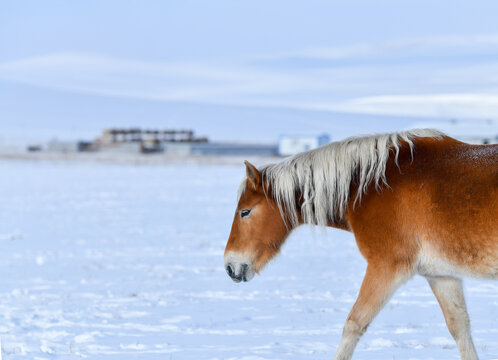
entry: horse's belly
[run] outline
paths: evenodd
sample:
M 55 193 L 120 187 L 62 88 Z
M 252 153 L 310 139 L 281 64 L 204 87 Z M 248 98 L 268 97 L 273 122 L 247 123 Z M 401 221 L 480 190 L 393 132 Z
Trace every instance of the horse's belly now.
M 442 250 L 441 251 L 430 245 L 424 244 L 420 250 L 416 266 L 416 272 L 424 276 L 439 276 L 462 277 L 471 277 L 491 279 L 498 279 L 498 252 L 483 251 L 477 256 L 469 253 L 468 256 L 460 253 L 458 257 L 453 257 Z

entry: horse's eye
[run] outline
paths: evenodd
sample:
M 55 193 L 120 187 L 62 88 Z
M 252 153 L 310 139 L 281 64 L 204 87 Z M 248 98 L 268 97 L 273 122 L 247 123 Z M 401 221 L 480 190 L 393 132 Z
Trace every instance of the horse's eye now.
M 243 218 L 247 217 L 250 213 L 252 211 L 249 209 L 244 209 L 246 210 L 241 210 L 240 214 L 242 218 Z

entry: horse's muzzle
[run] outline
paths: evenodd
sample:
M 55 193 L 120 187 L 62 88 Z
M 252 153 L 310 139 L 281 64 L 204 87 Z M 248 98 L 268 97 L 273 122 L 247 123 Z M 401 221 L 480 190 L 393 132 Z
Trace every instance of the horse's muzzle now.
M 234 270 L 236 267 L 232 264 L 230 263 L 226 265 L 226 270 L 228 274 L 232 279 L 233 281 L 238 282 L 243 281 L 245 282 L 250 280 L 253 276 L 252 272 L 248 270 L 250 269 L 248 264 L 242 264 L 239 271 Z
M 252 279 L 254 275 L 254 271 L 251 262 L 241 258 L 240 256 L 234 256 L 231 254 L 225 258 L 225 268 L 227 273 L 235 282 L 248 281 Z

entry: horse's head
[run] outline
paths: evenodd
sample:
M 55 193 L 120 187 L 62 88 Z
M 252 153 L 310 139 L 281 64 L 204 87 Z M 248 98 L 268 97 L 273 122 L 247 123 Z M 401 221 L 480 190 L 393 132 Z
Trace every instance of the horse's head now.
M 251 164 L 245 161 L 247 178 L 243 186 L 235 214 L 229 238 L 225 251 L 224 259 L 226 272 L 235 282 L 248 281 L 263 268 L 270 259 L 277 254 L 282 244 L 289 233 L 279 211 L 277 203 L 265 194 L 261 173 Z

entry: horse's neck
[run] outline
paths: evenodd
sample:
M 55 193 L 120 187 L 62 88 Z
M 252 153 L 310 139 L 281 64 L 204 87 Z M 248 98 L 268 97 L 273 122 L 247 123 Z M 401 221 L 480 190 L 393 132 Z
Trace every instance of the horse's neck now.
M 351 231 L 351 228 L 345 216 L 343 214 L 342 218 L 338 213 L 334 215 L 334 219 L 329 221 L 327 224 L 328 227 L 332 227 L 337 228 L 342 230 Z M 303 217 L 301 210 L 304 202 L 304 198 L 300 192 L 296 192 L 295 197 L 295 211 L 297 215 L 299 225 L 304 225 Z M 267 196 L 271 198 L 275 199 L 275 195 L 273 191 L 271 183 L 267 183 L 267 186 L 265 191 Z M 358 186 L 357 184 L 351 184 L 350 193 L 354 200 Z M 284 219 L 289 219 L 289 214 L 286 213 L 286 209 L 282 208 Z M 339 211 L 336 209 L 337 213 Z

